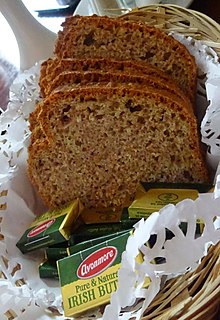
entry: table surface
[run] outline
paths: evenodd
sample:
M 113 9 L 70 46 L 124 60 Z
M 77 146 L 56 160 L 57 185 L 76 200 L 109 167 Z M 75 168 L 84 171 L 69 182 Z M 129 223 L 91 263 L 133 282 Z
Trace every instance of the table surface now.
M 196 10 L 201 12 L 207 15 L 219 23 L 220 23 L 220 0 L 194 0 L 190 7 L 190 9 Z

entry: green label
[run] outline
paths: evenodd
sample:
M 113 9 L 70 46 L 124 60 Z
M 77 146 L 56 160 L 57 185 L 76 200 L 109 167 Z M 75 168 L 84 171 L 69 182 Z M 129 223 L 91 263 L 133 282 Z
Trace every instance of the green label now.
M 64 310 L 65 316 L 70 316 L 75 315 L 88 310 L 102 304 L 107 303 L 110 299 L 111 294 L 116 291 L 118 283 L 118 269 L 120 268 L 120 264 L 114 265 L 107 269 L 101 274 L 90 279 L 84 280 L 78 280 L 67 285 L 61 288 L 62 292 Z
M 75 281 L 79 280 L 78 268 L 79 268 L 83 261 L 96 252 L 103 248 L 109 247 L 113 247 L 117 249 L 117 254 L 114 258 L 114 264 L 117 264 L 121 262 L 121 255 L 125 248 L 128 238 L 130 234 L 130 231 L 117 237 L 101 243 L 96 245 L 91 248 L 84 250 L 65 258 L 58 261 L 59 272 L 61 285 L 62 286 L 69 284 Z M 85 272 L 90 268 L 89 272 L 96 267 L 97 262 L 98 258 L 102 257 L 93 256 L 94 259 L 90 261 L 90 265 Z M 115 253 L 111 251 L 109 254 L 103 257 L 110 260 L 114 257 L 111 256 Z M 99 261 L 100 271 L 101 269 L 101 260 Z
M 55 219 L 54 218 L 47 221 L 45 221 L 41 224 L 38 225 L 33 228 L 29 228 L 23 235 L 17 244 L 17 246 L 23 253 L 30 251 L 50 245 L 61 242 L 65 240 L 64 236 L 61 234 L 59 230 L 60 226 L 65 218 L 65 216 L 61 216 Z

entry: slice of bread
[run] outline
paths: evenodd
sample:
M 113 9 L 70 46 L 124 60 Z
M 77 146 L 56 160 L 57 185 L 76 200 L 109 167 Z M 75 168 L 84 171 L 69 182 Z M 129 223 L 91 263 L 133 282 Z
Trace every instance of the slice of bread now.
M 45 91 L 46 96 L 50 95 L 54 90 L 60 89 L 64 86 L 72 87 L 73 88 L 79 86 L 81 87 L 95 85 L 99 86 L 100 85 L 112 86 L 116 86 L 123 83 L 129 85 L 135 86 L 139 86 L 139 89 L 144 89 L 145 86 L 154 88 L 163 89 L 176 95 L 193 108 L 190 102 L 175 83 L 170 79 L 165 80 L 167 81 L 161 80 L 158 76 L 148 75 L 132 75 L 125 72 L 112 72 L 90 71 L 81 72 L 75 71 L 70 72 L 63 72 L 58 75 L 53 81 L 49 83 Z
M 58 35 L 56 42 L 56 48 L 58 51 L 63 50 L 61 49 L 66 46 L 65 45 L 64 39 L 65 35 L 68 31 L 68 30 L 72 28 L 72 26 L 78 22 L 79 24 L 84 18 L 84 16 L 76 15 L 74 16 L 68 17 L 67 16 L 63 22 L 62 21 L 61 27 L 63 27 L 63 30 L 59 30 L 57 35 Z M 95 15 L 90 16 L 90 19 L 96 19 L 98 16 L 94 14 Z M 103 16 L 99 16 L 99 19 L 104 19 L 107 17 Z
M 146 62 L 158 68 L 171 76 L 191 100 L 194 101 L 196 81 L 196 66 L 194 58 L 182 44 L 170 36 L 158 29 L 143 23 L 133 22 L 115 18 L 92 16 L 85 17 L 70 17 L 64 25 L 64 30 L 59 33 L 54 52 L 59 59 L 67 58 L 112 58 L 116 60 L 129 60 Z
M 186 106 L 177 96 L 165 90 L 147 87 L 142 91 L 122 84 L 115 87 L 107 87 L 95 86 L 54 92 L 42 102 L 42 107 L 38 119 L 45 136 L 30 145 L 28 162 L 29 174 L 32 181 L 36 186 L 40 194 L 50 208 L 58 207 L 78 197 L 87 207 L 112 208 L 122 207 L 134 195 L 138 181 L 185 182 L 205 182 L 209 180 L 205 163 L 200 148 L 196 119 L 191 108 Z
M 50 94 L 55 90 L 68 90 L 72 88 L 78 87 L 97 86 L 103 86 L 114 87 L 123 84 L 123 83 L 129 86 L 135 87 L 140 90 L 144 90 L 145 86 L 149 87 L 166 90 L 181 99 L 183 104 L 193 107 L 191 103 L 178 87 L 171 79 L 167 78 L 166 80 L 159 78 L 160 73 L 153 76 L 151 75 L 140 76 L 128 74 L 123 71 L 118 71 L 118 73 L 97 71 L 73 71 L 69 72 L 65 72 L 59 73 L 57 77 L 44 88 L 44 91 L 46 96 Z M 32 142 L 39 138 L 39 136 L 44 135 L 41 129 L 37 119 L 39 112 L 40 112 L 42 103 L 39 103 L 34 112 L 32 112 L 29 118 Z
M 172 78 L 160 70 L 145 62 L 145 63 L 139 61 L 121 60 L 107 59 L 103 58 L 97 59 L 94 58 L 90 59 L 66 59 L 50 58 L 42 63 L 40 72 L 39 85 L 41 89 L 41 94 L 44 98 L 46 89 L 50 84 L 59 74 L 63 72 L 74 71 L 90 71 L 113 72 L 119 72 L 125 73 L 131 75 L 146 75 L 155 77 L 156 76 L 161 80 L 166 81 L 170 81 Z

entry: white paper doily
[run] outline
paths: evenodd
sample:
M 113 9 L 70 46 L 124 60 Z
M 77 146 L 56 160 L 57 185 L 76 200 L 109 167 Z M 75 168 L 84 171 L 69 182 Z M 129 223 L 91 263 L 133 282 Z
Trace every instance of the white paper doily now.
M 62 301 L 58 281 L 47 281 L 40 279 L 38 275 L 38 266 L 42 259 L 42 253 L 22 255 L 15 244 L 34 218 L 34 213 L 42 213 L 43 207 L 28 179 L 26 171 L 27 147 L 29 140 L 28 115 L 34 109 L 39 93 L 38 82 L 39 64 L 19 76 L 11 88 L 11 101 L 7 109 L 0 117 L 0 259 L 0 319 L 7 319 L 6 315 L 11 312 L 15 319 L 38 319 L 42 320 L 51 319 L 64 319 L 62 307 Z M 207 243 L 217 243 L 220 239 L 219 219 L 215 218 L 219 216 L 220 198 L 220 186 L 217 178 L 215 194 L 203 194 L 195 201 L 185 200 L 176 206 L 169 205 L 151 216 L 146 221 L 142 220 L 136 225 L 134 235 L 129 239 L 122 260 L 122 266 L 119 272 L 119 289 L 112 295 L 111 303 L 107 308 L 103 316 L 104 320 L 116 319 L 139 319 L 142 312 L 154 297 L 159 290 L 162 275 L 171 275 L 184 272 L 189 268 L 195 268 L 199 260 L 206 253 Z M 195 56 L 202 76 L 198 83 L 198 113 L 202 121 L 202 140 L 208 144 L 211 157 L 220 155 L 218 141 L 220 134 L 220 129 L 218 116 L 220 107 L 217 100 L 219 95 L 216 89 L 220 76 L 220 70 L 215 53 L 191 39 L 186 40 L 181 38 Z M 205 223 L 205 228 L 201 237 L 195 239 L 195 223 L 197 218 L 201 218 Z M 121 307 L 132 305 L 138 297 L 144 298 L 144 304 L 120 315 Z M 144 245 L 152 233 L 157 235 L 157 241 L 152 249 Z M 141 265 L 134 261 L 139 249 L 144 254 L 144 260 Z M 159 265 L 149 263 L 153 259 L 160 256 L 165 258 L 166 263 Z M 142 285 L 146 275 L 152 279 L 149 289 L 143 289 Z M 180 220 L 189 223 L 186 235 L 179 228 Z M 171 230 L 175 236 L 170 240 L 165 241 L 165 228 Z M 206 112 L 207 102 L 205 98 L 205 81 L 208 97 L 211 103 Z M 98 309 L 92 319 L 96 319 L 102 317 Z M 214 130 L 214 135 L 207 137 L 207 130 Z M 82 319 L 91 319 L 90 315 L 82 315 Z
M 207 156 L 211 166 L 212 166 L 215 171 L 220 160 L 220 89 L 219 91 L 220 83 L 220 69 L 219 58 L 212 48 L 210 48 L 198 41 L 194 41 L 191 37 L 186 39 L 183 35 L 174 35 L 175 38 L 187 46 L 192 55 L 195 57 L 198 68 L 197 94 L 196 98 L 197 106 L 197 116 L 200 124 L 201 121 L 201 130 L 202 142 L 208 146 L 208 152 Z

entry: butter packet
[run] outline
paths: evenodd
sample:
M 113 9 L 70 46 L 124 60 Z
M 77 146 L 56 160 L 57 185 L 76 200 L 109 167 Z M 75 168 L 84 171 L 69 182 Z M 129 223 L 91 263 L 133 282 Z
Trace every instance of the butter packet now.
M 76 222 L 83 208 L 81 202 L 77 199 L 66 207 L 59 210 L 49 211 L 38 217 L 34 221 L 31 225 L 25 232 L 17 243 L 17 247 L 21 250 L 22 253 L 26 253 L 40 248 L 44 248 L 50 245 L 60 243 L 65 241 L 69 239 L 72 232 L 73 226 Z
M 110 208 L 105 210 L 93 209 L 84 208 L 84 209 L 81 216 L 84 223 L 87 224 L 115 223 L 120 222 L 122 214 L 122 209 L 114 211 L 114 210 Z
M 137 192 L 135 199 L 132 203 L 128 208 L 128 213 L 130 218 L 134 219 L 147 218 L 152 213 L 158 211 L 163 207 L 168 204 L 176 204 L 181 201 L 188 198 L 194 200 L 198 197 L 199 193 L 207 192 L 211 189 L 212 185 L 210 184 L 188 184 L 166 183 L 142 183 L 145 190 L 144 193 L 142 188 L 141 192 Z
M 109 208 L 103 209 L 96 208 L 98 209 L 90 208 L 84 208 L 81 215 L 82 219 L 85 224 L 98 224 L 117 223 L 125 221 L 123 220 L 128 220 L 127 212 L 127 208 L 131 205 L 132 201 L 128 201 L 130 202 L 125 203 L 123 209 L 119 209 Z M 136 192 L 136 197 L 139 197 L 147 192 L 145 190 L 141 183 L 139 183 Z
M 47 259 L 50 260 L 58 260 L 78 252 L 86 249 L 113 238 L 118 236 L 122 234 L 127 231 L 120 231 L 122 232 L 118 232 L 104 236 L 99 237 L 85 241 L 79 243 L 74 245 L 68 246 L 60 246 L 49 247 L 45 249 L 45 254 Z
M 45 255 L 48 260 L 55 260 L 55 261 L 63 258 L 67 256 L 68 256 L 68 248 L 70 248 L 66 245 L 59 246 L 54 245 L 56 246 L 50 246 L 45 249 Z
M 46 278 L 55 279 L 59 279 L 58 275 L 57 264 L 56 266 L 56 261 L 48 260 L 47 259 L 41 263 L 39 267 L 39 274 L 40 278 Z
M 99 224 L 101 223 L 91 224 L 85 224 L 76 229 L 72 235 L 71 236 L 69 241 L 71 246 L 72 245 L 73 245 L 81 242 L 87 240 L 93 239 L 98 237 L 105 236 L 109 234 L 113 234 L 117 232 L 121 232 L 130 230 L 139 219 L 131 219 L 128 215 L 128 213 L 127 208 L 124 208 L 121 217 L 120 222 L 112 223 L 105 223 Z
M 61 288 L 65 316 L 74 316 L 88 310 L 109 302 L 111 294 L 117 289 L 118 277 L 118 273 L 121 263 L 121 256 L 126 247 L 127 240 L 132 231 L 128 231 L 117 237 L 108 240 L 91 248 L 88 248 L 70 256 L 60 260 L 57 262 Z

